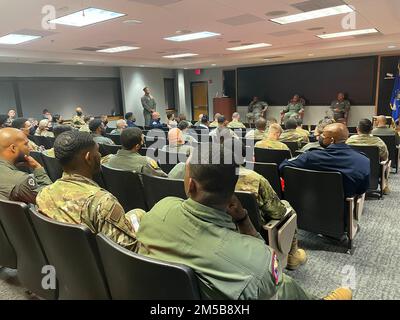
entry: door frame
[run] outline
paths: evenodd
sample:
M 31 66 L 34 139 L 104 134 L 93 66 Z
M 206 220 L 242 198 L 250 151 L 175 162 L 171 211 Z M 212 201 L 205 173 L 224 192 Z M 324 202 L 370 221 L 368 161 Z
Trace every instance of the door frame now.
M 194 84 L 205 83 L 207 84 L 207 92 L 206 96 L 207 100 L 207 113 L 209 116 L 209 107 L 210 109 L 209 100 L 209 95 L 208 97 L 209 90 L 208 85 L 208 81 L 192 81 L 191 83 L 190 81 L 190 86 L 191 104 L 191 109 L 192 119 L 193 121 L 197 121 L 199 119 L 194 119 L 194 107 L 193 90 L 193 86 Z

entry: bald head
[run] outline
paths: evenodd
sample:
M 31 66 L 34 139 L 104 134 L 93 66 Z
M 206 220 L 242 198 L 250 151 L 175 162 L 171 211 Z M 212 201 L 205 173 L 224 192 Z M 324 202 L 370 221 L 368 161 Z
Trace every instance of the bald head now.
M 8 161 L 13 164 L 23 161 L 24 156 L 29 155 L 29 151 L 28 144 L 29 141 L 25 135 L 22 131 L 14 128 L 4 128 L 0 130 L 0 158 Z
M 385 116 L 381 115 L 376 118 L 376 123 L 377 127 L 386 127 L 387 123 L 387 120 Z
M 343 143 L 347 140 L 349 136 L 349 132 L 347 128 L 344 124 L 339 123 L 335 123 L 326 126 L 323 131 L 323 135 L 326 140 L 331 140 L 331 145 L 332 143 L 334 144 Z

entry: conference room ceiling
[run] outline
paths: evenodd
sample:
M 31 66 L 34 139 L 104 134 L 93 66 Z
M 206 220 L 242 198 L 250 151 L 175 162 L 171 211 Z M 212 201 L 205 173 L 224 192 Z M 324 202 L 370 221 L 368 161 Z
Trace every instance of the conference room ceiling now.
M 270 64 L 291 61 L 298 61 L 358 55 L 400 53 L 400 0 L 394 0 L 293 0 L 112 0 L 0 0 L 0 37 L 12 33 L 39 35 L 40 39 L 16 45 L 0 44 L 0 62 L 80 64 L 89 65 L 162 67 L 167 68 L 204 68 L 238 65 Z M 357 30 L 375 28 L 380 32 L 370 35 L 346 37 L 326 40 L 320 39 L 317 35 L 343 32 L 342 22 L 346 14 L 282 25 L 269 21 L 269 19 L 342 4 L 354 6 L 356 14 L 355 26 Z M 122 17 L 84 27 L 74 27 L 57 24 L 54 29 L 47 30 L 42 27 L 42 21 L 48 21 L 42 11 L 48 5 L 54 6 L 57 18 L 91 7 L 127 14 Z M 175 42 L 164 40 L 165 37 L 201 31 L 216 32 L 221 36 L 185 42 Z M 273 46 L 256 49 L 239 51 L 228 51 L 227 48 L 256 43 L 267 43 Z M 96 50 L 119 46 L 133 46 L 141 49 L 117 53 L 101 53 Z M 162 56 L 194 52 L 197 56 L 178 59 L 167 59 Z

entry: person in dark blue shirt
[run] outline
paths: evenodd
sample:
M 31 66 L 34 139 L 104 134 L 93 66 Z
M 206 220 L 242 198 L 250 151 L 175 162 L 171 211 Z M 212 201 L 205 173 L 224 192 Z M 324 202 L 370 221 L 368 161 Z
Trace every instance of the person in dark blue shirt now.
M 319 141 L 324 150 L 313 150 L 290 160 L 285 160 L 280 166 L 280 171 L 287 166 L 300 168 L 319 171 L 333 171 L 342 173 L 345 197 L 351 197 L 355 195 L 360 195 L 366 192 L 369 186 L 370 166 L 370 162 L 367 157 L 354 150 L 349 146 L 345 144 L 349 134 L 347 127 L 339 123 L 335 123 L 325 127 L 319 138 Z
M 131 112 L 129 112 L 125 114 L 125 118 L 127 125 L 129 128 L 136 127 L 138 126 L 135 123 L 136 119 L 133 117 L 133 113 Z
M 159 112 L 153 112 L 152 117 L 151 123 L 150 124 L 150 128 L 153 129 L 161 129 L 168 126 L 165 125 L 167 124 L 162 124 L 160 120 L 161 117 Z

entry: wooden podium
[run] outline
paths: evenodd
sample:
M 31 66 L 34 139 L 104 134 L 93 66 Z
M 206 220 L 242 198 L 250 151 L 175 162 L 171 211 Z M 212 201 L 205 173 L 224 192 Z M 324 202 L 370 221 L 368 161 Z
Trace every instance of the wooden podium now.
M 226 120 L 231 121 L 232 119 L 232 114 L 237 111 L 236 110 L 236 106 L 235 99 L 233 98 L 221 97 L 223 98 L 214 98 L 213 101 L 213 107 L 214 115 L 217 113 L 224 115 Z

